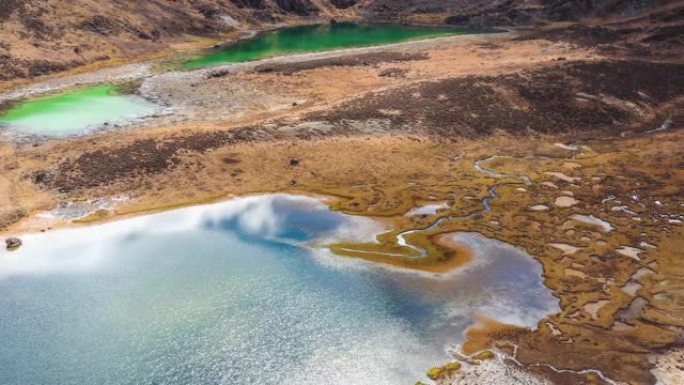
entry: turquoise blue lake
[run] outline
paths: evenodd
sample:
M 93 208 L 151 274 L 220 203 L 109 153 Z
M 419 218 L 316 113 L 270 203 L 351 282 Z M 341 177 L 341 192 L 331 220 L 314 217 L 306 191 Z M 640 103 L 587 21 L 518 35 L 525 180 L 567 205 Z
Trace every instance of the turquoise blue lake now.
M 423 379 L 426 368 L 449 361 L 446 349 L 462 341 L 462 334 L 478 314 L 534 328 L 541 317 L 558 309 L 557 301 L 542 284 L 540 265 L 519 249 L 474 233 L 454 233 L 454 239 L 471 247 L 477 256 L 473 264 L 449 275 L 438 276 L 399 271 L 329 254 L 323 245 L 335 239 L 367 240 L 383 228 L 371 220 L 329 211 L 326 206 L 314 198 L 286 195 L 263 195 L 177 210 L 92 226 L 23 235 L 24 246 L 14 253 L 0 252 L 0 383 L 4 385 L 133 384 L 267 384 L 411 385 Z

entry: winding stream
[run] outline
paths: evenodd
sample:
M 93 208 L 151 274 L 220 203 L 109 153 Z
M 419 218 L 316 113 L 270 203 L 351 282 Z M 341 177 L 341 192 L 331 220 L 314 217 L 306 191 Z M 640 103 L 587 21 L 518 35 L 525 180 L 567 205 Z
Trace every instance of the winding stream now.
M 498 158 L 498 156 L 493 156 L 476 161 L 474 165 L 475 170 L 485 175 L 498 179 L 510 178 L 519 180 L 519 182 L 499 183 L 488 188 L 488 194 L 482 201 L 483 209 L 466 215 L 453 215 L 441 217 L 428 226 L 420 229 L 409 230 L 402 232 L 397 235 L 397 244 L 402 246 L 407 247 L 419 252 L 420 256 L 415 258 L 423 258 L 427 256 L 427 250 L 410 244 L 406 239 L 406 236 L 415 233 L 432 230 L 438 227 L 446 221 L 470 219 L 486 213 L 491 212 L 491 201 L 499 198 L 496 192 L 498 188 L 509 185 L 515 185 L 520 184 L 531 185 L 532 181 L 526 176 L 521 176 L 517 175 L 500 173 L 483 167 L 482 163 Z

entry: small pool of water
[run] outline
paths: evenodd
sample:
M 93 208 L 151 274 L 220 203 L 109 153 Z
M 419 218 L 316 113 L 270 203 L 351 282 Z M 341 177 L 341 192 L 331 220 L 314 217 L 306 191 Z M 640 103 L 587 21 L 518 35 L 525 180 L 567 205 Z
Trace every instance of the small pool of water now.
M 335 256 L 317 246 L 334 240 L 367 241 L 383 227 L 372 220 L 329 211 L 325 205 L 312 198 L 279 194 L 241 198 L 217 204 L 189 208 L 93 226 L 23 235 L 24 245 L 17 252 L 0 252 L 0 383 L 4 385 L 133 384 L 320 385 L 409 385 L 425 379 L 425 370 L 450 360 L 444 349 L 461 341 L 463 332 L 478 313 L 510 323 L 534 327 L 540 318 L 558 309 L 557 301 L 542 284 L 540 265 L 519 249 L 474 233 L 453 233 L 453 241 L 464 243 L 475 251 L 474 263 L 450 275 L 440 277 L 388 269 L 354 259 Z
M 8 110 L 0 111 L 0 130 L 4 129 L 20 136 L 61 137 L 86 134 L 106 126 L 111 126 L 153 114 L 159 107 L 138 96 L 119 93 L 115 85 L 100 85 L 26 100 L 11 106 Z
M 184 68 L 191 69 L 234 62 L 243 62 L 292 53 L 315 52 L 343 48 L 388 44 L 424 38 L 464 34 L 469 34 L 489 32 L 484 30 L 406 26 L 391 24 L 365 23 L 336 23 L 332 24 L 311 25 L 290 27 L 260 34 L 253 38 L 242 40 L 222 48 L 210 50 L 206 54 L 183 63 Z

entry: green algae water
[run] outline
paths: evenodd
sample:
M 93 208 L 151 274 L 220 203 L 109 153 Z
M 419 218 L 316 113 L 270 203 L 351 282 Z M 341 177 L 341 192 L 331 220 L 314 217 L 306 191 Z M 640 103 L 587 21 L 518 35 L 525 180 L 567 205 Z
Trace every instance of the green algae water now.
M 70 91 L 26 100 L 18 103 L 5 112 L 0 112 L 0 127 L 5 126 L 15 134 L 33 136 L 60 137 L 85 134 L 108 124 L 118 124 L 152 114 L 156 109 L 155 105 L 138 96 L 118 93 L 116 85 L 107 84 Z
M 386 24 L 360 23 L 337 23 L 333 24 L 297 26 L 264 33 L 250 39 L 240 41 L 221 49 L 216 50 L 198 58 L 184 62 L 183 67 L 187 69 L 192 69 L 234 62 L 243 62 L 292 53 L 315 52 L 343 48 L 389 44 L 412 40 L 452 35 L 482 33 L 489 31 L 464 29 L 416 27 Z

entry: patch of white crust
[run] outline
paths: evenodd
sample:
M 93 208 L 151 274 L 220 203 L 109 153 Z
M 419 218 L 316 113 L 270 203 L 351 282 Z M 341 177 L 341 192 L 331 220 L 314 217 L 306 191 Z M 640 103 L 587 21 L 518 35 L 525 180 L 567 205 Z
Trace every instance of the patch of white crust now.
M 588 215 L 582 215 L 576 214 L 569 217 L 573 220 L 583 223 L 591 225 L 598 226 L 601 230 L 605 232 L 609 232 L 613 230 L 613 226 L 610 223 L 599 218 L 597 218 L 592 215 L 586 216 Z
M 570 145 L 558 142 L 559 143 L 554 143 L 554 146 L 558 147 L 565 150 L 572 151 L 577 151 L 578 149 L 578 147 L 574 145 Z
M 450 206 L 445 202 L 435 202 L 437 203 L 428 204 L 412 208 L 412 209 L 405 213 L 405 216 L 424 215 L 434 215 L 440 210 L 448 208 Z
M 581 249 L 581 248 L 573 246 L 568 244 L 558 243 L 552 243 L 548 245 L 562 251 L 564 255 L 572 255 L 574 254 Z
M 546 175 L 549 175 L 569 183 L 573 183 L 581 181 L 581 177 L 572 177 L 565 174 L 561 172 L 545 172 Z
M 583 309 L 593 318 L 591 319 L 597 319 L 598 317 L 598 313 L 602 307 L 609 303 L 611 301 L 607 300 L 598 300 L 600 301 L 592 302 L 588 303 L 584 305 Z
M 550 322 L 546 322 L 546 326 L 548 327 L 551 332 L 552 335 L 555 336 L 560 336 L 563 334 L 554 324 Z
M 628 281 L 621 289 L 621 291 L 631 296 L 635 296 L 639 289 L 640 289 L 644 286 L 639 283 L 634 281 Z
M 656 385 L 677 385 L 684 384 L 684 350 L 674 350 L 661 355 L 656 356 L 654 359 L 655 368 L 651 371 L 656 379 Z
M 574 162 L 564 162 L 562 166 L 567 169 L 573 170 L 577 169 L 582 168 L 582 165 L 579 164 Z
M 620 248 L 616 249 L 616 252 L 621 255 L 631 258 L 632 258 L 638 261 L 641 260 L 640 255 L 639 255 L 643 250 L 634 247 L 628 246 L 621 246 Z
M 493 359 L 479 361 L 479 365 L 473 365 L 465 364 L 458 370 L 448 377 L 437 381 L 437 385 L 506 385 L 552 385 L 547 380 L 540 378 L 513 365 L 508 365 L 498 356 Z
M 570 196 L 560 196 L 562 197 L 558 197 L 555 201 L 555 205 L 562 208 L 571 207 L 578 204 L 580 202 L 574 198 Z
M 530 210 L 535 211 L 545 211 L 549 210 L 549 207 L 545 205 L 539 204 L 530 207 Z

